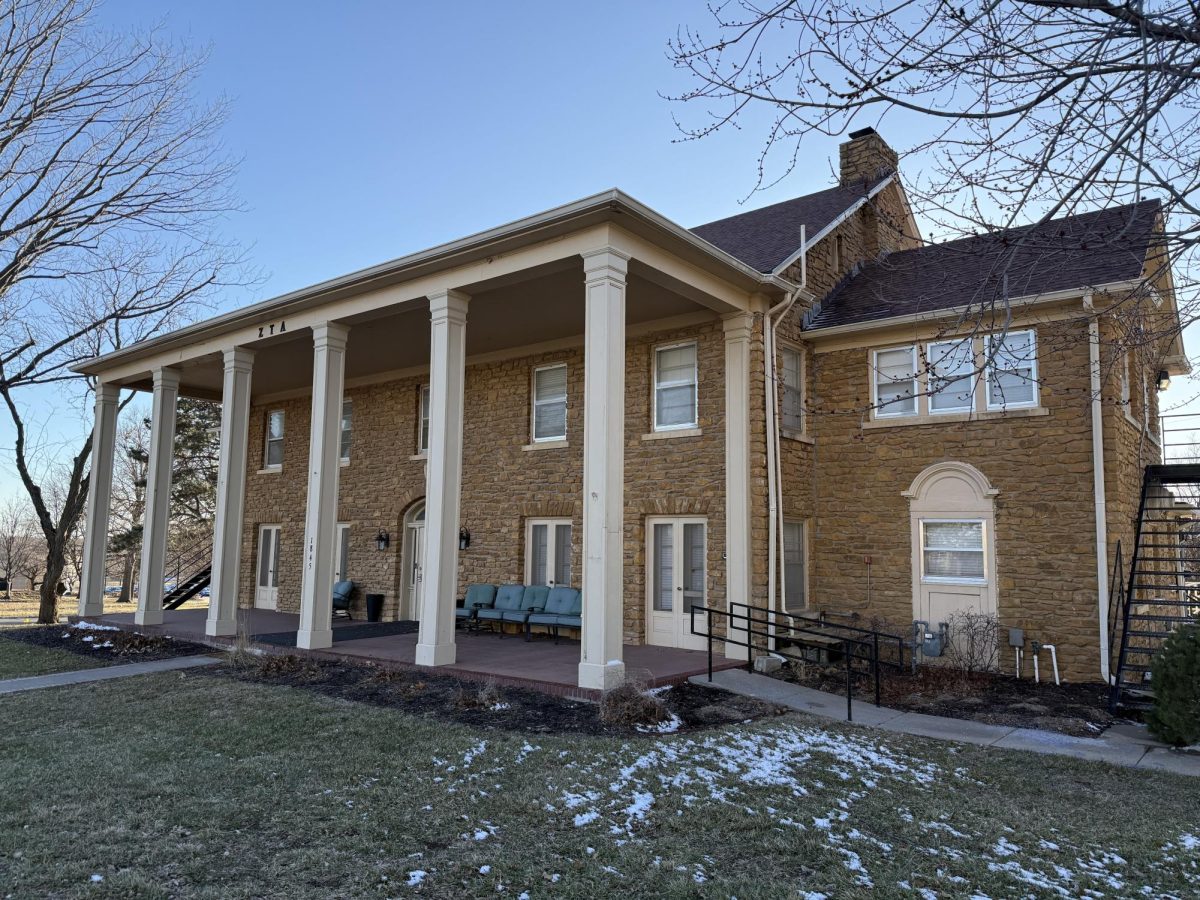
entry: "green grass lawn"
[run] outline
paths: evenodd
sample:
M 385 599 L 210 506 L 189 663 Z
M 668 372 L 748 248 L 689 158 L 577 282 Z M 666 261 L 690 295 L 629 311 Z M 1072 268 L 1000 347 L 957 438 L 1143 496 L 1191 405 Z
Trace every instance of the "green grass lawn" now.
M 65 650 L 50 649 L 5 639 L 0 629 L 0 680 L 14 678 L 93 668 L 104 665 L 105 661 L 93 659 Z
M 1056 758 L 986 751 L 785 717 L 710 731 L 662 737 L 550 737 L 482 730 L 284 687 L 242 683 L 195 673 L 174 673 L 0 698 L 0 891 L 15 897 L 670 897 L 956 897 L 1193 895 L 1200 872 L 1200 781 Z

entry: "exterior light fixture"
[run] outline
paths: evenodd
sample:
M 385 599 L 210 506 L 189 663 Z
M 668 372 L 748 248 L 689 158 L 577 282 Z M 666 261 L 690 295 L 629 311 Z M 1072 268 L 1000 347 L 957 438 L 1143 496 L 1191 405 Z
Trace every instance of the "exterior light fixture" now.
M 1167 390 L 1170 386 L 1170 380 L 1169 373 L 1165 370 L 1159 370 L 1157 377 L 1157 388 L 1159 392 Z
M 387 550 L 390 544 L 390 537 L 387 531 L 383 529 L 380 529 L 375 539 L 376 550 L 383 551 Z
M 465 550 L 469 548 L 471 540 L 471 532 L 465 527 L 461 527 L 459 534 L 459 550 Z

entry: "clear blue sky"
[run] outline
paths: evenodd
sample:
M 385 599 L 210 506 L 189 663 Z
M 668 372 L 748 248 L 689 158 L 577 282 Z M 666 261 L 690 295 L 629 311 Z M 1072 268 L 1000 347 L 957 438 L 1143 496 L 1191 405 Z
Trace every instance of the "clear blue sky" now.
M 120 32 L 161 26 L 167 34 L 212 54 L 198 88 L 207 99 L 226 96 L 232 104 L 223 140 L 242 162 L 235 187 L 247 210 L 230 218 L 227 234 L 250 248 L 250 259 L 266 276 L 252 291 L 231 293 L 222 302 L 224 309 L 277 294 L 617 186 L 686 227 L 758 206 L 832 185 L 837 140 L 814 138 L 800 167 L 780 184 L 753 195 L 760 131 L 729 132 L 697 142 L 682 142 L 671 115 L 682 112 L 695 122 L 700 109 L 683 109 L 659 96 L 681 91 L 691 84 L 667 59 L 666 44 L 682 23 L 708 28 L 711 20 L 703 2 L 621 0 L 599 4 L 552 2 L 426 4 L 386 2 L 298 3 L 214 0 L 107 0 L 99 21 Z M 35 430 L 51 449 L 75 446 L 91 416 L 53 390 L 25 399 L 36 407 Z M 0 497 L 18 489 L 8 453 L 0 452 Z M 916 138 L 892 124 L 881 131 L 899 147 Z M 6 420 L 0 420 L 0 448 L 12 448 L 12 434 Z

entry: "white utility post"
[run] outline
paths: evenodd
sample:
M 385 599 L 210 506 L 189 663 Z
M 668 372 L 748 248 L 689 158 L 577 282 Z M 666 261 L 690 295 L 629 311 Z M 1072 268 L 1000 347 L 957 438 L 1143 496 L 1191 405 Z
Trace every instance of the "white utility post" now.
M 308 479 L 302 572 L 300 626 L 297 635 L 297 648 L 319 649 L 332 647 L 332 593 L 336 552 L 335 544 L 338 501 L 341 413 L 343 397 L 345 352 L 349 327 L 340 323 L 326 322 L 312 326 L 314 345 L 311 422 L 308 462 Z
M 223 351 L 224 363 L 218 475 L 211 575 L 210 601 L 205 633 L 210 636 L 228 636 L 236 633 L 242 531 L 248 448 L 248 431 L 254 351 L 240 347 Z
M 628 256 L 609 247 L 584 254 L 585 290 L 584 410 L 582 631 L 578 686 L 607 691 L 624 681 L 623 642 L 624 585 L 623 580 L 623 550 L 625 359 L 625 302 Z
M 86 531 L 79 603 L 79 616 L 95 616 L 103 614 L 106 580 L 106 557 L 115 451 L 115 444 L 120 388 L 114 384 L 97 383 L 95 391 L 95 414 L 92 439 L 92 463 L 89 481 Z
M 459 291 L 447 290 L 430 295 L 431 344 L 430 358 L 429 433 L 426 485 L 426 545 L 421 587 L 419 636 L 414 661 L 419 665 L 434 666 L 452 664 L 456 658 L 454 632 L 458 569 L 458 538 L 462 473 L 463 420 L 466 344 L 466 322 L 469 297 Z
M 173 453 L 180 372 L 175 369 L 162 367 L 153 370 L 153 393 L 150 442 L 146 480 L 145 505 L 138 604 L 134 622 L 139 625 L 157 625 L 163 622 L 164 571 L 169 524 Z

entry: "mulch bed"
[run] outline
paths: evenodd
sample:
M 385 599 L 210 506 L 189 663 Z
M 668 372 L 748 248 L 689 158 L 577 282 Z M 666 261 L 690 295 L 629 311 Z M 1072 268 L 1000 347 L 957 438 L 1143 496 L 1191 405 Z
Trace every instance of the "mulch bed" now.
M 212 648 L 163 636 L 153 636 L 118 630 L 84 629 L 68 626 L 35 626 L 0 630 L 0 640 L 11 640 L 45 648 L 63 650 L 109 664 L 122 664 L 151 661 L 213 652 Z
M 615 734 L 632 735 L 644 733 L 635 726 L 607 725 L 600 720 L 598 706 L 592 703 L 553 696 L 529 689 L 468 681 L 417 670 L 389 669 L 373 665 L 320 660 L 292 655 L 269 655 L 197 670 L 195 674 L 202 677 L 221 677 L 247 682 L 289 686 L 345 700 L 398 709 L 414 714 L 449 719 L 471 727 L 538 733 Z M 653 692 L 681 722 L 672 733 L 701 729 L 780 714 L 786 710 L 756 700 L 705 687 L 685 684 Z
M 1098 736 L 1116 720 L 1107 710 L 1108 690 L 1103 683 L 1055 684 L 992 674 L 966 675 L 946 667 L 922 666 L 915 675 L 884 670 L 881 676 L 881 705 L 896 709 L 1012 727 L 1035 728 L 1076 736 Z M 841 667 L 790 663 L 773 675 L 779 679 L 845 696 L 845 669 Z M 857 676 L 855 683 L 855 698 L 869 702 L 873 700 L 873 680 L 866 676 Z

